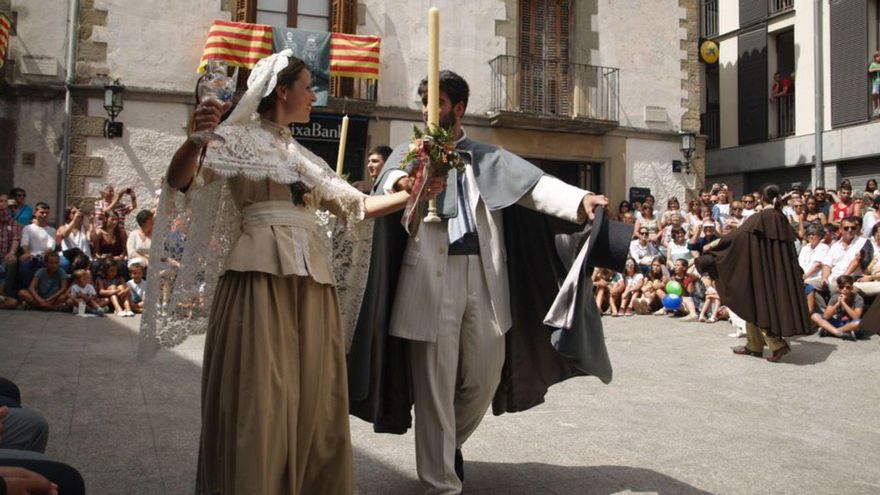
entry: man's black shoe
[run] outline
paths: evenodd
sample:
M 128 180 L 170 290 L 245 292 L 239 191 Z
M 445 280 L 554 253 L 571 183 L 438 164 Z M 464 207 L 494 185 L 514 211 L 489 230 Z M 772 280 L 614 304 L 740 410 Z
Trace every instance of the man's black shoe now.
M 464 480 L 464 470 L 463 465 L 464 463 L 462 454 L 461 449 L 456 449 L 455 451 L 454 468 L 457 476 L 462 483 Z

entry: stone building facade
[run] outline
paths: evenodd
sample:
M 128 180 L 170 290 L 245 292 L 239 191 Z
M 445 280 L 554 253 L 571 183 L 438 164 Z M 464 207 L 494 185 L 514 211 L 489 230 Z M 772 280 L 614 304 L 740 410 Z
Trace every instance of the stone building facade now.
M 64 162 L 64 102 L 69 0 L 0 0 L 0 11 L 9 12 L 15 24 L 6 66 L 0 70 L 0 133 L 8 137 L 0 146 L 0 190 L 16 185 L 28 189 L 30 201 L 46 200 L 55 208 L 58 185 L 65 182 L 64 203 L 89 203 L 105 183 L 136 189 L 140 203 L 147 206 L 175 149 L 181 144 L 194 104 L 195 71 L 209 27 L 214 19 L 255 21 L 259 11 L 287 3 L 290 27 L 317 5 L 316 12 L 329 12 L 327 26 L 382 37 L 380 82 L 365 89 L 361 82 L 337 82 L 327 107 L 314 109 L 315 121 L 324 127 L 337 125 L 344 111 L 361 123 L 345 168 L 355 179 L 363 174 L 362 155 L 370 146 L 406 142 L 420 115 L 415 89 L 426 68 L 426 13 L 431 3 L 396 0 L 301 0 L 294 2 L 255 0 L 144 0 L 77 0 L 74 83 L 68 87 L 73 98 L 68 161 Z M 441 64 L 465 76 L 473 91 L 465 123 L 470 137 L 502 145 L 572 182 L 609 195 L 613 203 L 628 197 L 629 187 L 648 187 L 661 203 L 670 196 L 686 197 L 683 175 L 672 172 L 672 160 L 681 160 L 679 132 L 699 130 L 700 87 L 697 51 L 699 7 L 697 0 L 490 0 L 475 2 L 440 0 L 434 3 L 441 11 Z M 104 138 L 103 74 L 125 84 L 122 138 Z M 325 156 L 335 157 L 334 142 L 303 141 Z M 694 166 L 702 177 L 703 141 L 699 140 Z

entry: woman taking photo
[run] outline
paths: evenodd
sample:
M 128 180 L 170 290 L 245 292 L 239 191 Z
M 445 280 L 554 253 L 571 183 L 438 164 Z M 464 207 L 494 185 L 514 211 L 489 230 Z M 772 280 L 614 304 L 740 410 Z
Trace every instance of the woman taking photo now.
M 202 424 L 196 493 L 251 494 L 350 493 L 354 491 L 348 409 L 344 339 L 337 282 L 319 220 L 321 212 L 332 212 L 352 230 L 368 218 L 402 209 L 409 197 L 407 190 L 384 196 L 366 196 L 345 182 L 323 161 L 292 138 L 290 124 L 308 122 L 314 98 L 309 70 L 289 49 L 259 61 L 249 77 L 247 91 L 223 125 L 220 121 L 227 107 L 212 99 L 197 105 L 194 116 L 194 131 L 213 131 L 224 138 L 225 144 L 212 143 L 204 150 L 189 140 L 178 149 L 167 171 L 167 186 L 194 196 L 185 237 L 175 287 L 191 286 L 186 277 L 203 280 L 200 290 L 210 305 L 202 378 Z M 176 249 L 158 235 L 151 257 L 157 261 Z M 155 227 L 160 235 L 180 214 L 167 211 L 165 204 Z M 437 194 L 445 184 L 440 178 L 428 184 L 429 194 Z M 215 226 L 209 234 L 199 233 L 204 221 Z M 222 259 L 220 272 L 213 272 L 211 260 Z M 173 203 L 175 193 L 170 191 L 162 197 Z M 203 203 L 217 206 L 204 212 Z

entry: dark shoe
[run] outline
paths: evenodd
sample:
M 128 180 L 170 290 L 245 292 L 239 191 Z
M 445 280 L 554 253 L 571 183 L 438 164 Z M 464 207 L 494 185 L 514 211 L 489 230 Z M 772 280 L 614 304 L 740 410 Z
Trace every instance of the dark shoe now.
M 790 352 L 790 347 L 786 345 L 786 346 L 775 351 L 768 357 L 766 359 L 770 362 L 780 362 L 781 358 Z
M 824 329 L 820 329 L 819 332 L 819 337 L 827 337 L 829 336 L 829 332 L 828 331 Z
M 464 480 L 464 472 L 463 463 L 464 463 L 462 454 L 461 449 L 456 449 L 455 451 L 454 468 L 457 476 L 462 483 Z
M 854 342 L 857 340 L 854 332 L 842 332 L 842 335 L 839 337 L 844 340 L 849 340 Z
M 747 355 L 755 357 L 762 357 L 763 353 L 764 352 L 752 351 L 745 346 L 741 346 L 733 349 L 733 353 L 740 355 Z

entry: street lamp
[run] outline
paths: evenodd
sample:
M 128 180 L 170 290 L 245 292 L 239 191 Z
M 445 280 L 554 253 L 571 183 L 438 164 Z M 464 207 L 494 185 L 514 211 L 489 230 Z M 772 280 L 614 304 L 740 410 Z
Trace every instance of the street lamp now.
M 681 143 L 680 150 L 685 160 L 684 171 L 683 169 L 686 189 L 693 190 L 696 186 L 696 173 L 692 165 L 692 161 L 696 148 L 696 137 L 694 133 L 687 132 L 681 134 Z
M 111 119 L 105 120 L 104 131 L 104 136 L 111 139 L 115 137 L 121 137 L 123 133 L 123 122 L 115 122 L 115 119 L 123 109 L 123 95 L 125 86 L 117 79 L 104 85 L 104 107 Z

